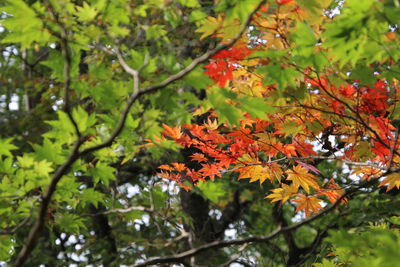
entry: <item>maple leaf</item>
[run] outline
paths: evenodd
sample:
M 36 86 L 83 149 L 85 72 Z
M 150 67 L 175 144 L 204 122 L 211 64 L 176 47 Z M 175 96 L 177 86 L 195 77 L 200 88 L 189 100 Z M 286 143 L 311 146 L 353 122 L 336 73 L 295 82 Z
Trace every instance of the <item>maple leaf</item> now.
M 193 158 L 192 159 L 192 161 L 202 162 L 207 161 L 207 159 L 204 155 L 204 154 L 199 153 L 195 153 L 189 157 Z
M 185 165 L 186 164 L 180 163 L 171 163 L 175 169 L 176 171 L 181 172 L 187 169 Z
M 162 169 L 170 171 L 174 170 L 175 169 L 168 165 L 163 164 L 165 165 L 161 165 L 157 167 L 160 169 Z
M 218 123 L 216 119 L 212 120 L 209 119 L 211 118 L 208 118 L 206 123 L 204 123 L 204 126 L 209 130 L 217 130 L 218 128 Z
M 348 98 L 351 98 L 354 94 L 356 91 L 355 87 L 353 86 L 355 85 L 347 85 L 339 88 L 339 92 L 344 96 Z
M 321 170 L 320 172 L 318 169 L 311 165 L 298 160 L 295 160 L 295 162 L 302 166 L 306 169 L 311 171 L 317 174 L 321 174 Z
M 264 168 L 264 169 L 268 175 L 268 178 L 271 182 L 272 183 L 276 178 L 280 183 L 283 172 L 281 167 L 282 166 L 275 162 L 271 162 L 273 163 L 267 163 L 267 164 Z
M 303 125 L 298 123 L 299 122 L 291 121 L 286 121 L 279 127 L 275 133 L 275 134 L 280 135 L 287 136 L 291 135 L 294 136 L 298 134 L 298 133 L 302 131 Z
M 218 60 L 220 59 L 212 61 L 210 64 L 203 66 L 208 70 L 204 72 L 216 83 L 221 87 L 225 86 L 227 82 L 233 80 L 233 76 L 232 72 L 235 68 L 235 66 L 228 62 L 224 60 Z
M 170 128 L 168 125 L 164 124 L 162 125 L 165 130 L 163 131 L 162 132 L 163 135 L 170 137 L 175 140 L 181 138 L 183 133 L 181 131 L 181 126 L 173 127 L 175 128 Z
M 293 181 L 294 186 L 298 187 L 301 186 L 307 193 L 311 193 L 309 188 L 310 186 L 314 188 L 315 189 L 319 189 L 318 183 L 313 179 L 317 179 L 314 175 L 310 174 L 305 168 L 299 165 L 295 165 L 297 166 L 294 166 L 293 170 L 287 170 L 286 173 L 288 175 L 287 179 Z
M 386 192 L 387 191 L 388 191 L 395 187 L 398 189 L 400 189 L 400 173 L 392 173 L 388 175 L 387 175 L 384 179 L 379 185 L 379 186 L 383 186 L 387 184 L 388 184 Z
M 179 180 L 179 177 L 175 174 L 173 174 L 169 172 L 162 171 L 158 173 L 155 174 L 158 176 L 165 179 L 174 180 Z
M 260 165 L 249 165 L 251 166 L 244 167 L 239 170 L 240 173 L 238 179 L 241 179 L 250 178 L 250 182 L 254 182 L 258 180 L 260 181 L 260 185 L 261 184 L 268 178 L 268 175 L 266 171 L 265 173 L 264 167 Z
M 197 29 L 196 32 L 198 32 L 203 33 L 200 38 L 200 40 L 204 39 L 204 38 L 215 34 L 222 25 L 223 19 L 222 15 L 220 15 L 216 18 L 211 16 L 206 19 L 202 21 L 202 26 Z
M 380 176 L 382 173 L 383 172 L 379 169 L 374 167 L 368 166 L 363 166 L 352 172 L 352 174 L 361 175 L 361 178 L 369 181 L 372 178 Z
M 274 202 L 281 201 L 283 205 L 290 197 L 297 193 L 298 189 L 298 188 L 292 185 L 281 184 L 282 187 L 280 188 L 272 189 L 272 194 L 269 195 L 264 198 L 268 199 L 266 198 L 273 199 L 271 200 L 272 204 Z
M 243 45 L 241 46 L 235 47 L 231 47 L 227 49 L 219 51 L 219 52 L 215 54 L 212 58 L 217 59 L 217 58 L 222 59 L 227 59 L 231 62 L 236 62 L 244 59 L 252 53 L 252 49 L 251 51 L 248 47 Z
M 215 164 L 202 164 L 202 168 L 198 171 L 204 176 L 205 176 L 209 177 L 213 182 L 215 177 L 220 177 L 223 175 L 219 172 L 221 172 L 221 168 Z
M 276 137 L 273 134 L 269 133 L 259 133 L 254 135 L 254 136 L 258 137 L 257 143 L 260 145 L 261 149 L 267 153 L 272 156 L 276 156 L 283 148 L 283 144 L 277 141 Z
M 312 213 L 318 213 L 322 208 L 321 204 L 319 203 L 323 201 L 314 196 L 307 196 L 303 194 L 297 194 L 298 197 L 296 199 L 292 200 L 293 202 L 297 203 L 296 212 L 299 211 L 304 210 L 305 213 L 307 217 Z
M 378 156 L 376 157 L 385 162 L 385 158 L 390 155 L 390 149 L 379 142 L 374 140 L 372 143 L 375 146 L 370 149 Z
M 250 178 L 250 182 L 254 182 L 258 180 L 259 180 L 261 185 L 268 177 L 268 173 L 265 170 L 261 163 L 258 159 L 253 157 L 248 154 L 246 154 L 239 158 L 240 163 L 241 162 L 243 163 L 238 166 L 245 166 L 238 170 L 239 174 L 238 179 L 243 179 Z M 246 164 L 250 164 L 247 167 Z
M 294 138 L 293 139 L 293 145 L 294 145 L 296 150 L 302 157 L 306 157 L 312 155 L 316 156 L 318 154 L 313 150 L 314 146 L 311 144 L 307 143 L 303 140 L 300 138 L 296 138 L 298 137 Z
M 244 164 L 239 164 L 245 167 L 238 169 L 239 175 L 238 180 L 243 179 L 250 178 L 250 183 L 257 181 L 260 181 L 260 184 L 264 183 L 267 178 L 272 182 L 276 179 L 280 181 L 283 173 L 281 166 L 275 162 L 266 163 L 264 167 L 258 159 L 254 158 L 248 154 L 246 154 L 238 159 Z M 245 166 L 245 164 L 249 164 L 249 166 Z
M 328 183 L 327 186 L 328 189 L 322 189 L 318 190 L 317 195 L 325 195 L 331 203 L 335 203 L 339 197 L 340 197 L 346 192 L 333 180 L 335 179 L 331 178 Z M 346 203 L 348 199 L 344 198 L 342 199 L 342 203 Z

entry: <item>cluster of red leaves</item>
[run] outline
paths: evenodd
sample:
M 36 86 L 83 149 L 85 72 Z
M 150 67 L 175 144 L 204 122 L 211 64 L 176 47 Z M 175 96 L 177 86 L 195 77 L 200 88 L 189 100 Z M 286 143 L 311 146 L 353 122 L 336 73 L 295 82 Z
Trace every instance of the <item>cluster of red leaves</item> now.
M 388 101 L 389 95 L 387 88 L 387 84 L 383 81 L 379 80 L 381 81 L 377 81 L 373 87 L 362 86 L 358 91 L 362 100 L 360 107 L 361 111 L 370 114 L 375 114 L 381 116 L 385 116 L 386 113 L 389 107 Z
M 276 3 L 279 5 L 284 5 L 288 4 L 294 0 L 276 0 Z
M 298 209 L 304 209 L 307 215 L 311 212 L 315 212 L 323 207 L 318 203 L 323 201 L 316 196 L 325 196 L 329 201 L 334 202 L 340 197 L 343 191 L 332 179 L 325 188 L 319 186 L 317 177 L 309 172 L 320 173 L 314 166 L 297 159 L 297 156 L 306 157 L 316 155 L 313 145 L 306 142 L 299 136 L 293 138 L 291 143 L 284 144 L 278 141 L 281 133 L 265 133 L 265 127 L 270 126 L 270 122 L 263 120 L 246 118 L 242 121 L 242 125 L 227 132 L 223 126 L 219 127 L 215 119 L 210 119 L 202 125 L 194 124 L 184 124 L 183 129 L 179 126 L 172 128 L 164 124 L 163 136 L 172 139 L 183 147 L 198 150 L 190 156 L 193 168 L 179 163 L 158 166 L 161 170 L 159 176 L 176 182 L 184 189 L 191 190 L 186 182 L 195 184 L 199 181 L 213 180 L 227 172 L 239 172 L 239 179 L 251 178 L 251 182 L 258 181 L 262 183 L 267 179 L 272 183 L 283 180 L 283 174 L 287 175 L 286 180 L 293 182 L 286 190 L 275 192 L 268 197 L 273 196 L 273 201 L 279 200 L 284 202 L 288 197 L 297 197 L 292 201 L 301 203 Z M 277 162 L 282 158 L 292 159 L 297 165 L 285 171 Z M 311 195 L 307 196 L 297 192 L 301 186 L 309 194 L 311 187 L 315 192 L 315 196 Z M 271 116 L 271 120 L 277 120 L 275 116 Z M 272 158 L 279 159 L 272 162 Z
M 310 79 L 306 78 L 306 81 L 320 90 L 321 97 L 319 99 L 321 105 L 326 105 L 336 114 L 346 116 L 359 124 L 357 133 L 360 137 L 365 136 L 369 137 L 372 145 L 370 149 L 377 156 L 372 160 L 376 160 L 384 164 L 388 163 L 393 145 L 395 137 L 393 133 L 395 129 L 387 115 L 390 114 L 390 109 L 389 102 L 396 100 L 390 98 L 387 81 L 379 80 L 372 86 L 365 85 L 360 87 L 356 85 L 358 81 L 338 88 L 331 84 L 326 78 L 314 79 Z M 354 142 L 349 144 L 345 152 L 347 157 L 355 161 L 359 160 L 355 155 L 359 146 L 359 142 Z
M 207 121 L 202 124 L 186 124 L 172 128 L 164 124 L 163 136 L 173 140 L 184 148 L 194 151 L 192 155 L 190 164 L 173 163 L 169 165 L 160 165 L 160 177 L 175 181 L 183 188 L 188 190 L 199 181 L 213 180 L 229 172 L 238 172 L 238 179 L 250 179 L 250 182 L 269 180 L 273 184 L 278 186 L 266 197 L 283 203 L 290 199 L 297 204 L 297 211 L 303 210 L 307 216 L 312 213 L 317 213 L 322 207 L 321 202 L 325 200 L 334 203 L 340 198 L 344 191 L 333 179 L 325 181 L 312 174 L 320 175 L 320 171 L 313 165 L 315 158 L 324 153 L 324 149 L 338 151 L 325 141 L 330 136 L 343 143 L 341 149 L 342 155 L 335 158 L 355 162 L 360 161 L 360 153 L 371 151 L 365 157 L 386 169 L 393 159 L 393 149 L 398 149 L 399 145 L 394 145 L 395 137 L 393 133 L 395 129 L 387 116 L 390 112 L 389 102 L 393 100 L 390 95 L 389 86 L 386 81 L 379 80 L 372 86 L 359 86 L 357 81 L 336 88 L 327 78 L 310 78 L 306 72 L 305 82 L 310 86 L 308 101 L 300 103 L 299 109 L 289 112 L 283 106 L 280 112 L 269 114 L 266 121 L 246 115 L 240 122 L 239 126 L 233 127 L 224 124 L 219 125 L 215 114 L 210 115 Z M 233 78 L 233 72 L 252 51 L 245 47 L 232 47 L 216 54 L 205 67 L 208 71 L 204 72 L 211 77 L 215 83 L 222 87 Z M 388 189 L 395 186 L 400 188 L 400 177 L 391 176 L 382 181 L 381 185 L 388 185 Z M 372 173 L 376 174 L 381 172 L 373 172 L 366 167 L 366 171 L 358 169 L 354 174 Z M 285 4 L 291 1 L 279 1 L 279 4 Z M 284 168 L 279 162 L 285 162 Z M 365 179 L 372 179 L 369 174 Z
M 357 82 L 356 80 L 353 84 L 347 84 L 346 86 L 342 86 L 338 88 L 331 84 L 327 78 L 311 79 L 307 77 L 304 79 L 313 86 L 321 90 L 326 97 L 324 101 L 329 104 L 333 111 L 341 114 L 345 114 L 346 102 L 342 100 L 357 100 L 357 102 L 351 104 L 356 112 L 360 112 L 371 115 L 380 116 L 385 116 L 389 108 L 388 100 L 389 98 L 388 86 L 386 82 L 382 80 L 378 80 L 373 86 L 356 86 Z
M 309 153 L 315 154 L 310 147 L 311 145 L 299 140 L 294 140 L 293 144 L 283 144 L 278 141 L 279 134 L 273 134 L 269 135 L 264 133 L 265 129 L 262 125 L 266 126 L 269 122 L 257 119 L 253 123 L 253 127 L 248 127 L 252 120 L 243 120 L 243 126 L 234 129 L 223 135 L 220 130 L 212 124 L 216 123 L 216 119 L 209 118 L 207 122 L 202 125 L 194 124 L 183 124 L 184 133 L 179 126 L 174 128 L 164 125 L 164 136 L 170 137 L 183 147 L 190 148 L 196 148 L 199 152 L 192 155 L 192 160 L 198 162 L 200 167 L 198 170 L 191 170 L 187 169 L 188 173 L 185 173 L 195 181 L 203 180 L 207 177 L 213 179 L 217 176 L 218 177 L 233 164 L 238 164 L 240 156 L 247 155 L 255 155 L 262 152 L 275 157 L 280 153 L 285 156 L 292 157 L 295 153 L 296 147 L 300 147 L 304 145 L 304 150 L 300 149 L 301 153 L 305 156 Z
M 231 47 L 225 50 L 220 51 L 213 56 L 208 65 L 204 66 L 207 70 L 205 73 L 217 84 L 221 87 L 225 86 L 227 82 L 233 80 L 233 76 L 232 71 L 240 65 L 239 61 L 244 59 L 250 55 L 252 51 L 248 47 L 244 46 L 240 46 L 238 47 Z

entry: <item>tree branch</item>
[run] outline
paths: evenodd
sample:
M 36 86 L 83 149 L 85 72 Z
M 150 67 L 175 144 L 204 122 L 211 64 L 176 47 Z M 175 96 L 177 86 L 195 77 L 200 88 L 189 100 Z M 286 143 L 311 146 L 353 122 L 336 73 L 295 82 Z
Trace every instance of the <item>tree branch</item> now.
M 142 211 L 152 213 L 154 212 L 154 210 L 143 206 L 130 206 L 132 207 L 124 208 L 120 208 L 108 210 L 91 214 L 86 214 L 89 216 L 93 216 L 110 214 L 117 213 L 127 213 L 133 211 Z
M 237 42 L 248 28 L 248 26 L 254 14 L 259 10 L 261 6 L 267 2 L 266 0 L 262 0 L 257 6 L 247 17 L 242 25 L 238 34 L 227 43 L 218 45 L 217 47 L 207 52 L 201 56 L 195 59 L 186 67 L 179 72 L 169 77 L 157 85 L 149 86 L 143 89 L 140 93 L 141 94 L 152 92 L 160 88 L 167 86 L 171 83 L 184 77 L 201 63 L 206 61 L 212 56 L 217 53 L 221 50 L 225 49 L 231 46 Z
M 270 240 L 283 233 L 292 231 L 297 229 L 304 225 L 306 225 L 320 218 L 330 212 L 334 210 L 341 202 L 344 198 L 360 189 L 374 184 L 377 180 L 373 180 L 369 181 L 365 181 L 359 184 L 359 186 L 349 189 L 340 197 L 328 208 L 315 215 L 304 220 L 298 223 L 285 227 L 278 227 L 273 231 L 269 234 L 264 236 L 254 236 L 232 240 L 218 240 L 177 254 L 168 256 L 160 257 L 154 257 L 149 259 L 145 261 L 131 266 L 132 267 L 142 267 L 156 264 L 178 262 L 187 257 L 193 256 L 210 249 L 217 249 L 235 245 L 240 245 L 248 243 L 253 243 L 264 242 Z
M 53 8 L 49 5 L 49 10 L 55 21 L 60 28 L 61 32 L 60 37 L 59 35 L 62 55 L 64 59 L 64 64 L 63 75 L 64 81 L 63 85 L 64 95 L 63 99 L 64 101 L 64 105 L 63 110 L 67 115 L 74 127 L 76 134 L 79 140 L 81 134 L 78 125 L 71 113 L 70 94 L 71 76 L 71 72 L 72 58 L 69 49 L 68 40 L 68 36 L 67 31 L 64 25 L 59 21 L 58 16 L 54 13 Z
M 50 202 L 53 195 L 56 189 L 58 183 L 62 177 L 79 157 L 79 148 L 82 143 L 80 140 L 75 142 L 74 146 L 69 156 L 65 162 L 57 169 L 52 178 L 49 186 L 45 193 L 42 197 L 42 201 L 40 207 L 38 217 L 29 232 L 28 237 L 24 245 L 18 255 L 13 265 L 14 266 L 22 266 L 34 248 L 37 240 L 41 232 L 47 217 L 47 213 Z
M 120 120 L 116 128 L 109 138 L 101 144 L 95 145 L 79 152 L 79 149 L 85 140 L 78 135 L 78 139 L 75 143 L 73 148 L 67 160 L 57 169 L 52 178 L 49 186 L 46 192 L 42 198 L 42 201 L 37 219 L 30 231 L 26 242 L 17 257 L 13 265 L 14 266 L 22 266 L 34 248 L 37 240 L 43 228 L 47 215 L 47 210 L 58 183 L 64 174 L 65 175 L 74 162 L 80 157 L 97 150 L 110 146 L 118 135 L 122 132 L 129 112 L 134 102 L 141 96 L 148 93 L 151 93 L 159 89 L 163 88 L 176 81 L 182 78 L 188 74 L 201 63 L 207 60 L 212 56 L 222 50 L 232 45 L 237 41 L 238 41 L 247 28 L 252 17 L 257 11 L 267 0 L 262 0 L 257 6 L 248 16 L 242 26 L 241 29 L 237 35 L 227 43 L 219 45 L 215 48 L 207 52 L 194 60 L 186 67 L 176 74 L 172 75 L 157 85 L 146 87 L 143 91 L 135 85 L 134 90 L 129 99 L 125 108 L 122 112 Z M 64 82 L 64 89 L 69 90 L 70 82 L 70 65 L 71 61 L 66 60 L 67 66 L 64 67 L 64 75 L 67 74 L 68 78 Z M 66 56 L 70 53 L 67 53 L 63 56 Z M 69 52 L 67 48 L 65 52 Z M 65 107 L 69 107 L 67 103 Z
M 115 51 L 120 64 L 125 71 L 133 77 L 133 94 L 137 94 L 139 92 L 140 88 L 140 82 L 139 71 L 130 67 L 126 62 L 123 57 L 119 49 L 119 47 L 116 47 Z
M 160 83 L 156 85 L 149 86 L 141 90 L 135 91 L 132 94 L 125 108 L 122 113 L 120 121 L 117 126 L 115 130 L 107 140 L 102 143 L 88 148 L 82 151 L 81 154 L 84 155 L 97 150 L 110 146 L 114 140 L 120 133 L 123 129 L 126 120 L 131 107 L 136 99 L 143 95 L 154 92 L 169 85 L 178 80 L 186 76 L 200 64 L 204 62 L 217 53 L 222 50 L 231 46 L 237 42 L 241 37 L 245 31 L 247 29 L 252 17 L 265 2 L 266 4 L 266 0 L 262 0 L 257 6 L 248 16 L 246 19 L 237 35 L 227 43 L 218 45 L 217 47 L 205 53 L 201 56 L 195 59 L 186 67 L 177 73 L 170 76 Z

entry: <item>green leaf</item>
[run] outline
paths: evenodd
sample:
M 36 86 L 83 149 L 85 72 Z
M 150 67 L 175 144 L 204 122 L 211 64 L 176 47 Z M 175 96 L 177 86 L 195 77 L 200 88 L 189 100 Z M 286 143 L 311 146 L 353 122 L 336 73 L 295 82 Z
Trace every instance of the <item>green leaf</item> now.
M 93 20 L 96 16 L 98 14 L 97 10 L 93 7 L 89 6 L 87 2 L 83 2 L 83 4 L 82 6 L 78 6 L 76 7 L 78 12 L 77 13 L 78 18 L 82 21 L 84 22 L 88 22 Z
M 204 19 L 207 18 L 207 14 L 202 11 L 198 9 L 197 9 L 193 11 L 192 11 L 189 17 L 189 22 L 199 22 Z
M 12 140 L 13 142 L 13 138 L 9 138 L 5 139 L 0 139 L 0 156 L 4 155 L 7 156 L 12 157 L 12 155 L 10 151 L 18 149 L 15 145 L 11 144 Z
M 206 75 L 205 76 L 204 71 L 201 67 L 197 67 L 186 76 L 183 81 L 184 83 L 193 87 L 198 90 L 207 88 L 209 85 L 213 84 L 213 83 L 210 78 Z
M 235 94 L 231 93 L 228 91 L 221 88 L 222 89 L 216 88 L 214 86 L 215 90 L 214 89 L 210 95 L 209 93 L 208 99 L 215 110 L 219 116 L 220 121 L 229 123 L 231 125 L 238 125 L 239 123 L 240 118 L 242 118 L 242 112 L 238 109 L 232 105 L 231 105 L 225 102 L 229 97 L 234 97 Z
M 295 50 L 297 54 L 306 57 L 308 57 L 312 55 L 315 47 L 316 41 L 313 31 L 310 27 L 310 26 L 303 22 L 297 22 L 296 29 L 293 35 L 292 34 L 293 41 L 296 45 L 296 46 Z
M 95 116 L 94 114 L 89 115 L 82 107 L 78 106 L 79 107 L 74 108 L 72 112 L 72 116 L 76 122 L 81 133 L 84 133 L 94 125 L 95 125 L 96 121 Z
M 34 9 L 29 6 L 22 0 L 9 0 L 5 6 L 0 8 L 0 12 L 4 12 L 8 14 L 12 15 L 1 21 L 1 25 L 10 31 L 0 42 L 1 43 L 20 43 L 23 48 L 29 48 L 34 43 L 44 44 L 50 41 L 51 36 L 47 30 L 43 28 L 43 23 L 38 17 Z M 37 2 L 33 5 L 38 9 L 41 9 L 39 2 Z
M 147 26 L 147 25 L 144 27 L 146 32 L 146 40 L 155 39 L 161 39 L 161 37 L 166 37 L 167 32 L 164 28 L 166 27 L 164 25 L 160 25 L 154 24 L 155 25 Z
M 207 182 L 200 181 L 197 185 L 197 188 L 199 188 L 204 196 L 211 201 L 216 204 L 218 203 L 219 198 L 226 195 L 226 191 L 222 188 L 222 186 L 216 182 L 207 181 Z
M 78 233 L 82 230 L 80 229 L 85 229 L 86 227 L 84 223 L 84 218 L 77 216 L 79 215 L 67 213 L 59 214 L 56 218 L 56 222 L 58 226 L 61 230 L 66 232 L 69 233 Z
M 35 144 L 33 145 L 32 146 L 35 152 L 33 155 L 34 155 L 35 159 L 40 161 L 41 160 L 45 159 L 45 160 L 53 162 L 57 164 L 61 164 L 63 162 L 64 158 L 61 154 L 62 150 L 61 145 L 55 142 L 51 142 L 48 138 L 45 138 L 42 145 Z
M 199 5 L 198 0 L 178 0 L 179 3 L 186 7 L 195 8 L 200 7 L 200 3 Z
M 82 202 L 82 206 L 86 208 L 87 204 L 92 204 L 97 208 L 99 203 L 104 203 L 105 199 L 105 195 L 103 193 L 99 192 L 92 188 L 88 188 L 83 190 L 82 194 L 80 194 L 80 199 Z
M 290 67 L 282 67 L 278 62 L 274 62 L 267 66 L 259 68 L 256 72 L 265 75 L 264 80 L 264 84 L 270 85 L 271 84 L 275 84 L 275 82 L 278 86 L 278 91 L 282 91 L 288 86 L 286 85 L 290 85 L 294 87 L 296 86 L 296 78 L 299 77 L 299 74 L 294 68 Z
M 272 113 L 275 109 L 276 108 L 272 107 L 265 103 L 265 102 L 262 98 L 254 97 L 243 97 L 245 98 L 241 98 L 239 102 L 242 107 L 244 111 L 248 112 L 253 118 L 268 119 L 267 114 L 268 114 Z
M 88 169 L 88 175 L 92 176 L 94 184 L 101 182 L 107 187 L 109 186 L 110 181 L 116 180 L 115 179 L 115 169 L 102 162 L 98 162 L 94 168 L 92 168 Z
M 222 0 L 219 4 L 217 8 L 217 11 L 222 12 L 226 11 L 227 19 L 231 21 L 239 18 L 239 20 L 243 23 L 249 14 L 255 9 L 256 5 L 260 3 L 260 1 L 258 0 Z
M 316 263 L 312 265 L 315 267 L 336 267 L 337 265 L 333 262 L 326 259 L 323 259 L 321 263 Z

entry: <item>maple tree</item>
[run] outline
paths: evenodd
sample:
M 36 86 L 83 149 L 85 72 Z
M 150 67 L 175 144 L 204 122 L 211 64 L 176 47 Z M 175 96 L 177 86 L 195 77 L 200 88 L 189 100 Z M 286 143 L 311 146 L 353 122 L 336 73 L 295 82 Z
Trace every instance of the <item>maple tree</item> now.
M 189 180 L 195 185 L 199 181 L 213 180 L 228 172 L 239 172 L 238 179 L 250 178 L 250 182 L 269 180 L 275 187 L 267 198 L 284 202 L 291 198 L 297 205 L 297 211 L 303 210 L 305 214 L 316 213 L 322 208 L 319 203 L 325 200 L 335 203 L 345 191 L 346 184 L 339 186 L 333 178 L 324 177 L 315 165 L 316 161 L 331 160 L 347 166 L 352 175 L 373 174 L 361 177 L 375 180 L 384 177 L 379 186 L 387 186 L 387 190 L 400 187 L 400 181 L 397 174 L 400 160 L 398 152 L 398 130 L 394 125 L 397 118 L 397 105 L 399 93 L 398 80 L 389 74 L 395 62 L 391 51 L 396 50 L 397 38 L 387 39 L 388 34 L 394 34 L 389 27 L 390 21 L 386 21 L 386 32 L 382 30 L 375 43 L 386 46 L 387 52 L 379 55 L 380 69 L 369 68 L 369 73 L 375 82 L 370 84 L 352 73 L 357 66 L 354 55 L 356 46 L 345 53 L 339 62 L 341 48 L 331 45 L 330 37 L 341 33 L 337 26 L 349 20 L 358 4 L 352 1 L 331 25 L 326 22 L 330 17 L 319 17 L 313 25 L 306 22 L 316 14 L 292 1 L 276 1 L 277 7 L 268 5 L 253 18 L 255 37 L 244 36 L 242 42 L 249 43 L 245 48 L 242 44 L 220 51 L 211 58 L 205 72 L 221 89 L 211 85 L 207 90 L 212 95 L 219 90 L 228 97 L 217 104 L 232 106 L 227 110 L 212 103 L 195 112 L 196 116 L 208 112 L 206 121 L 201 124 L 185 124 L 174 128 L 164 125 L 164 136 L 172 139 L 182 147 L 193 147 L 199 151 L 193 154 L 192 161 L 199 162 L 197 170 L 177 163 L 161 166 L 159 176 L 175 181 L 186 190 L 191 190 Z M 376 55 L 363 55 L 371 58 L 362 59 L 364 64 L 377 60 Z M 226 113 L 236 111 L 236 116 L 229 118 Z M 218 20 L 214 20 L 214 28 L 219 28 Z M 382 5 L 370 0 L 369 5 Z
M 120 0 L 116 1 L 96 0 L 7 0 L 0 3 L 0 47 L 3 55 L 0 59 L 0 120 L 2 124 L 0 135 L 0 262 L 20 266 L 64 266 L 68 265 L 139 266 L 165 265 L 196 266 L 332 266 L 358 265 L 381 266 L 397 264 L 400 240 L 398 211 L 400 186 L 399 105 L 399 3 L 391 0 L 269 0 L 172 0 Z

